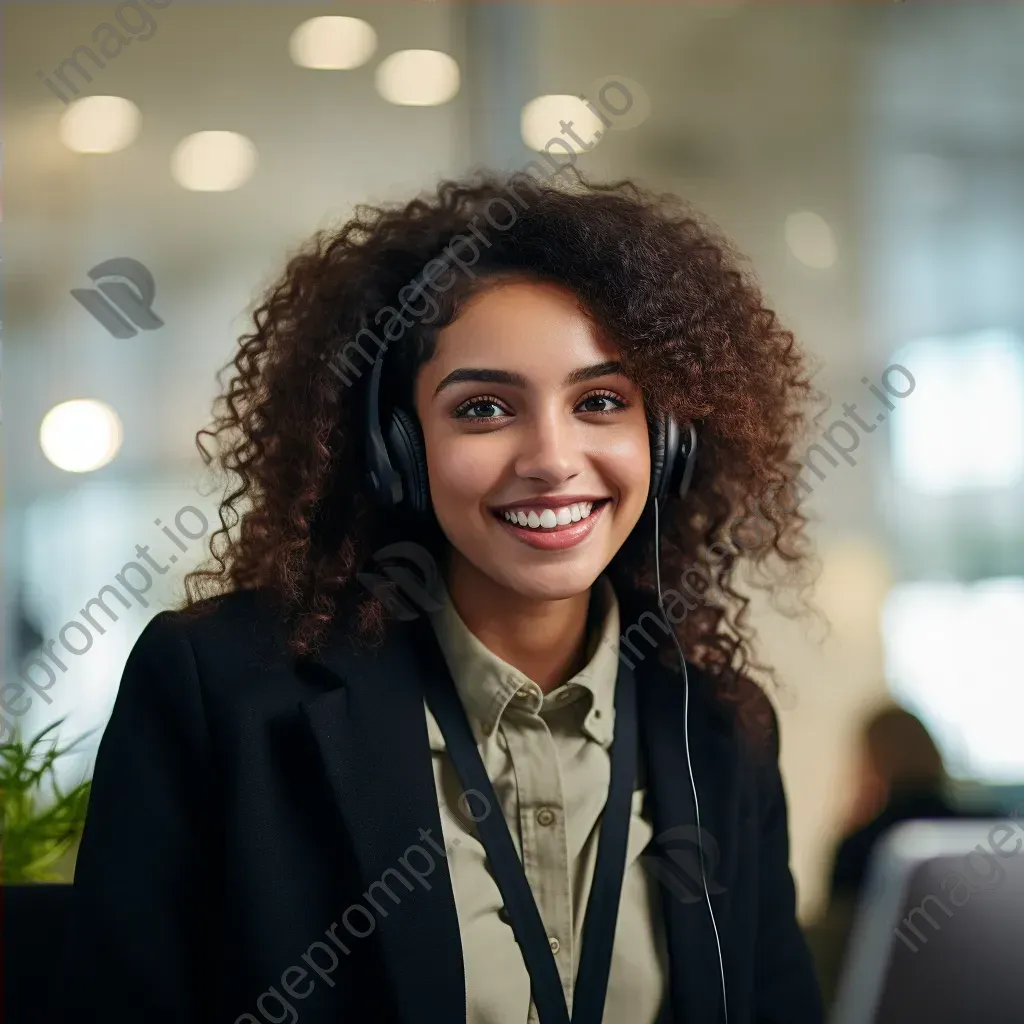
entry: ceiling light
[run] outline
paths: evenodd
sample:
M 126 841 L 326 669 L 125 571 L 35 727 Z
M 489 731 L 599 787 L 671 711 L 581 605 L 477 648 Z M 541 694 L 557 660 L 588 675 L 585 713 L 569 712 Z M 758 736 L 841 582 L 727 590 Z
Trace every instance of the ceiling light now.
M 67 148 L 79 153 L 102 154 L 116 152 L 129 146 L 137 136 L 141 122 L 141 113 L 138 107 L 129 100 L 118 96 L 91 96 L 77 100 L 70 104 L 61 116 L 59 127 L 59 138 Z
M 560 151 L 578 153 L 591 149 L 605 132 L 605 124 L 583 98 L 568 94 L 550 94 L 537 97 L 523 106 L 521 114 L 521 135 L 524 142 L 530 149 L 540 152 L 545 150 L 554 141 L 564 148 Z
M 186 137 L 176 146 L 171 159 L 171 171 L 175 181 L 184 188 L 195 191 L 228 191 L 239 188 L 253 175 L 257 157 L 255 145 L 246 137 L 230 131 L 202 131 Z
M 294 63 L 302 67 L 329 70 L 346 70 L 356 68 L 366 63 L 377 49 L 377 34 L 371 25 L 359 18 L 336 16 L 320 16 L 305 21 L 294 30 L 289 41 L 289 52 Z
M 43 419 L 39 433 L 40 446 L 49 461 L 62 470 L 79 473 L 93 471 L 109 463 L 120 449 L 123 433 L 120 419 L 111 407 L 100 401 L 83 399 L 64 402 L 52 408 Z
M 837 244 L 831 227 L 820 215 L 811 211 L 801 211 L 788 215 L 785 224 L 785 237 L 791 251 L 798 260 L 808 266 L 817 269 L 826 269 L 834 265 L 838 255 Z
M 459 67 L 455 60 L 447 54 L 437 50 L 404 50 L 391 54 L 381 62 L 376 71 L 376 86 L 380 95 L 389 102 L 402 105 L 425 106 L 443 104 L 455 96 L 459 89 L 460 81 Z

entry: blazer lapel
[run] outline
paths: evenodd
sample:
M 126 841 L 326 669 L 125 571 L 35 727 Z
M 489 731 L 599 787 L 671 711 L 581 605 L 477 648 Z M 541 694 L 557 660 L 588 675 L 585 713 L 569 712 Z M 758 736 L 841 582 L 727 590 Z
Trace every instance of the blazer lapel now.
M 372 898 L 361 901 L 371 914 L 387 961 L 401 1020 L 410 1024 L 434 1024 L 439 1020 L 465 1020 L 466 1008 L 463 960 L 456 906 L 443 845 L 440 815 L 434 786 L 416 649 L 418 633 L 414 623 L 394 623 L 387 642 L 371 652 L 352 652 L 337 634 L 316 659 L 344 683 L 301 706 L 319 749 L 330 784 L 354 848 L 365 892 L 378 881 Z M 364 930 L 367 921 L 360 915 L 356 927 Z
M 719 1021 L 722 1005 L 718 948 L 701 880 L 694 801 L 683 734 L 685 693 L 682 678 L 655 662 L 644 669 L 645 681 L 638 686 L 640 722 L 647 765 L 654 835 L 645 861 L 662 885 L 662 902 L 670 964 L 670 994 L 674 1021 Z M 706 712 L 707 696 L 698 691 L 706 685 L 703 674 L 688 664 L 691 686 L 689 716 L 690 757 L 698 796 L 707 881 L 721 942 L 725 946 L 725 894 L 735 861 L 734 837 L 736 833 L 735 763 L 728 737 L 718 730 Z

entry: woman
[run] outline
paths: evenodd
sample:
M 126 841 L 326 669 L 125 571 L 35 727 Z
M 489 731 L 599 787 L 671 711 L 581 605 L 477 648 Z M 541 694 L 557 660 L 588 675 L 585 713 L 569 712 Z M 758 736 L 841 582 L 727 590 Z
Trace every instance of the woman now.
M 901 823 L 914 820 L 963 818 L 996 819 L 1003 815 L 998 807 L 957 807 L 941 751 L 923 722 L 914 713 L 888 702 L 871 713 L 861 726 L 857 749 L 856 782 L 846 830 L 832 853 L 827 907 L 807 931 L 825 1004 L 830 1005 L 835 998 L 858 906 L 878 844 L 889 830 Z
M 156 615 L 133 648 L 97 758 L 91 809 L 77 865 L 76 982 L 88 1019 L 200 1022 L 304 1021 L 501 1022 L 612 1022 L 808 1022 L 821 1020 L 811 963 L 796 923 L 775 715 L 748 675 L 752 640 L 732 578 L 741 562 L 782 564 L 779 587 L 802 572 L 803 516 L 775 496 L 796 468 L 790 454 L 810 391 L 801 354 L 721 239 L 676 199 L 624 184 L 562 184 L 484 173 L 395 208 L 364 208 L 336 234 L 321 234 L 288 264 L 244 335 L 214 428 L 196 438 L 202 453 L 237 477 L 210 545 L 215 563 L 190 577 L 188 609 Z

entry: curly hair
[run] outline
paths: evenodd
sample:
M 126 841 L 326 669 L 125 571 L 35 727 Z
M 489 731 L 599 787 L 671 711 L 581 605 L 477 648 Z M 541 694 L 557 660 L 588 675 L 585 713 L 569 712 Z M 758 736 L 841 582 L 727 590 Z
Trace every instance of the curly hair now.
M 417 525 L 373 505 L 366 482 L 363 423 L 370 356 L 360 340 L 383 333 L 389 339 L 383 386 L 387 403 L 408 402 L 417 369 L 432 356 L 439 334 L 470 296 L 508 276 L 559 283 L 573 291 L 590 318 L 619 345 L 623 367 L 643 393 L 648 420 L 666 413 L 699 423 L 700 442 L 693 484 L 684 501 L 672 495 L 661 514 L 662 577 L 678 574 L 692 599 L 674 629 L 688 659 L 708 672 L 724 690 L 754 666 L 754 632 L 746 621 L 750 599 L 737 591 L 734 576 L 741 563 L 777 569 L 755 585 L 771 591 L 807 585 L 806 519 L 795 500 L 785 507 L 773 496 L 797 477 L 794 444 L 807 426 L 806 404 L 814 397 L 805 356 L 769 308 L 754 277 L 726 239 L 677 195 L 652 193 L 630 180 L 594 184 L 574 168 L 562 182 L 483 170 L 461 180 L 446 180 L 403 205 L 360 206 L 340 229 L 319 231 L 293 257 L 252 314 L 253 330 L 240 338 L 237 354 L 223 369 L 213 423 L 195 435 L 201 456 L 233 478 L 219 505 L 220 527 L 209 538 L 211 561 L 188 575 L 183 610 L 197 610 L 218 594 L 258 588 L 273 595 L 289 624 L 289 647 L 296 656 L 314 651 L 339 620 L 357 643 L 378 644 L 386 637 L 389 609 L 357 578 L 375 552 L 388 543 L 414 540 L 437 552 L 444 539 L 436 525 Z M 653 538 L 645 514 L 607 570 L 617 587 L 656 597 Z M 442 264 L 454 279 L 442 290 L 435 286 L 430 314 L 408 316 L 410 293 L 424 299 Z

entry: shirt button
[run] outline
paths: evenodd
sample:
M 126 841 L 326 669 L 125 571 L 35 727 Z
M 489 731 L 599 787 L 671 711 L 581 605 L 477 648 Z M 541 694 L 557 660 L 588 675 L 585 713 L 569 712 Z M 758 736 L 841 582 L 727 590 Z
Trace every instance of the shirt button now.
M 555 813 L 550 808 L 540 808 L 536 814 L 536 821 L 542 826 L 549 826 L 555 821 Z
M 560 949 L 560 944 L 559 940 L 555 937 L 549 937 L 549 946 L 553 954 L 557 954 Z
M 499 919 L 507 925 L 511 926 L 511 918 L 506 907 L 503 905 L 498 912 Z
M 530 698 L 530 691 L 525 688 L 521 688 L 516 692 L 515 697 L 520 700 L 524 700 Z

